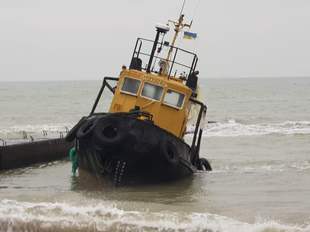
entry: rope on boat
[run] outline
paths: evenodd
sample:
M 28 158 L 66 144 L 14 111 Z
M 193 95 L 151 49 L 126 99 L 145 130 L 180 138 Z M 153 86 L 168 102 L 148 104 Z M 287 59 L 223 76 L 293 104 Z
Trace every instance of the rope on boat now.
M 117 185 L 118 179 L 118 173 L 120 165 L 120 161 L 117 161 L 117 164 L 115 169 L 114 178 L 114 184 Z
M 5 144 L 7 144 L 5 140 L 0 138 L 0 140 L 2 143 L 2 145 L 3 147 L 7 145 Z
M 122 178 L 125 170 L 126 164 L 126 162 L 123 162 L 122 165 L 118 180 L 118 183 L 121 183 Z
M 114 178 L 114 183 L 116 186 L 120 184 L 121 184 L 122 178 L 124 174 L 126 165 L 127 163 L 124 161 L 117 161 L 117 164 L 115 169 Z

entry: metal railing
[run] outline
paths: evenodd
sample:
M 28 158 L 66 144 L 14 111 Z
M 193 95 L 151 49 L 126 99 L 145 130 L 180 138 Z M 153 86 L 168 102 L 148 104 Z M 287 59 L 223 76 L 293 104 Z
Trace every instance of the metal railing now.
M 99 102 L 99 101 L 101 98 L 103 92 L 106 86 L 114 95 L 115 90 L 108 81 L 112 81 L 116 82 L 120 79 L 116 77 L 104 77 L 101 88 L 100 89 L 97 95 L 96 99 L 94 103 L 91 111 L 89 115 L 90 116 L 95 114 L 95 111 Z
M 55 138 L 64 138 L 67 133 L 69 132 L 69 128 L 65 126 L 63 131 L 59 130 L 53 133 L 57 133 L 59 135 L 56 137 L 55 135 L 53 136 L 48 137 L 48 131 L 46 130 L 42 130 L 42 133 L 43 137 L 39 137 L 30 134 L 25 131 L 21 131 L 21 137 L 12 139 L 9 138 L 6 140 L 2 138 L 0 138 L 0 147 L 5 147 L 5 146 L 17 143 L 20 143 L 33 142 L 48 139 Z
M 191 99 L 189 100 L 195 104 L 197 104 L 201 107 L 200 108 L 197 120 L 196 121 L 194 134 L 191 146 L 191 161 L 194 162 L 195 162 L 196 159 L 199 158 L 199 154 L 201 141 L 203 129 L 201 127 L 201 121 L 204 113 L 205 115 L 207 111 L 207 107 L 204 103 L 193 98 L 189 98 Z
M 7 145 L 6 141 L 5 140 L 0 138 L 0 142 L 1 142 L 3 147 Z
M 158 73 L 159 71 L 154 70 L 155 63 L 157 59 L 162 60 L 168 63 L 169 65 L 169 69 L 168 74 L 169 78 L 174 71 L 175 75 L 174 73 L 175 76 L 177 72 L 181 73 L 186 72 L 184 73 L 190 74 L 194 72 L 196 68 L 198 60 L 198 56 L 194 53 L 181 48 L 172 46 L 167 44 L 164 42 L 158 42 L 156 45 L 157 50 L 157 54 L 155 55 L 154 56 L 155 60 L 153 64 L 151 65 L 153 66 L 150 70 L 153 72 Z M 142 51 L 143 47 L 143 42 L 148 43 L 150 45 L 154 43 L 154 41 L 152 40 L 142 38 L 138 38 L 136 42 L 132 58 L 139 58 L 141 59 L 143 63 L 142 64 L 141 69 L 145 71 L 149 68 L 148 65 L 147 61 L 143 61 L 140 56 L 150 57 L 152 52 L 148 51 Z M 182 58 L 182 55 L 188 55 L 191 57 L 189 62 L 188 63 L 178 62 L 176 58 L 180 55 Z M 166 48 L 170 50 L 171 48 L 172 52 L 172 59 L 167 60 L 166 54 L 162 52 L 162 48 Z M 177 65 L 186 69 L 185 70 L 181 70 L 179 71 L 173 68 Z

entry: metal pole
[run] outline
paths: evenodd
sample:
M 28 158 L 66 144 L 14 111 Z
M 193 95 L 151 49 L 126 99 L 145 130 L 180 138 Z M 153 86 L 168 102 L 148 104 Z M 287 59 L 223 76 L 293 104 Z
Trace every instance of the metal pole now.
M 151 68 L 152 64 L 152 63 L 154 56 L 157 46 L 159 38 L 160 32 L 161 34 L 160 30 L 157 29 L 157 31 L 155 39 L 152 50 L 149 61 L 147 68 L 147 73 L 150 73 Z
M 102 94 L 105 87 L 106 80 L 104 79 L 102 86 L 103 87 L 101 87 L 96 99 L 91 111 L 89 115 L 90 116 L 94 113 L 100 99 Z

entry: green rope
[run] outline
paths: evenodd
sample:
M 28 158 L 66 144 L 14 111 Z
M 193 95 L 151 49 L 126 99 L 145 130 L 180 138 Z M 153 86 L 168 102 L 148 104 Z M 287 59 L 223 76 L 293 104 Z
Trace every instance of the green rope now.
M 79 164 L 78 166 L 78 158 L 77 153 L 75 147 L 72 147 L 69 152 L 69 157 L 72 164 L 72 173 L 75 177 Z

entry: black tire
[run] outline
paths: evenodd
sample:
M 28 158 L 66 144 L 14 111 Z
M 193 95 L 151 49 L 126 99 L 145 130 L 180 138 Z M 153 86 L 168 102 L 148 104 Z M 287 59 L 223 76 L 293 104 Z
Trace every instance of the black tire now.
M 197 159 L 199 160 L 197 161 L 195 166 L 196 166 L 198 170 L 203 171 L 204 170 L 203 167 L 201 159 Z
M 177 164 L 179 161 L 179 157 L 177 149 L 175 144 L 171 141 L 167 139 L 166 139 L 161 143 L 160 148 L 162 153 L 164 157 L 169 163 L 173 164 Z
M 65 138 L 66 141 L 68 142 L 72 142 L 76 137 L 77 132 L 82 125 L 86 122 L 87 117 L 82 117 L 78 123 L 68 132 Z
M 202 158 L 201 157 L 200 162 L 202 169 L 200 170 L 211 171 L 212 171 L 212 168 L 208 160 L 204 158 Z
M 102 117 L 98 122 L 94 130 L 94 134 L 93 141 L 96 145 L 96 146 L 106 148 L 116 146 L 122 146 L 122 142 L 126 137 L 127 131 L 128 133 L 127 129 L 119 118 L 108 118 Z
M 87 121 L 81 126 L 77 132 L 76 137 L 79 139 L 88 138 L 92 134 L 94 129 L 96 125 L 98 120 L 96 119 L 91 119 Z

